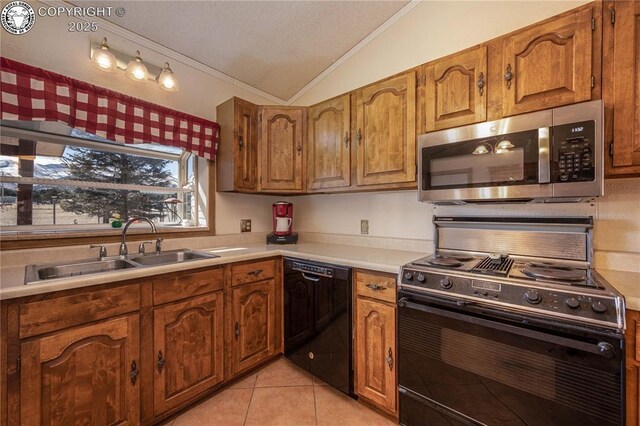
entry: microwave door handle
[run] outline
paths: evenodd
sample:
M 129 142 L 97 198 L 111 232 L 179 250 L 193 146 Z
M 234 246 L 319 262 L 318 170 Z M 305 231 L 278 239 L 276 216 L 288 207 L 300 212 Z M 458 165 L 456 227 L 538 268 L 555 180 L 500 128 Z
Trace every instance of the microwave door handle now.
M 551 154 L 550 149 L 551 142 L 550 141 L 550 128 L 548 127 L 538 128 L 538 152 L 539 156 L 538 161 L 538 169 L 539 183 L 550 183 L 551 179 L 550 172 L 551 162 L 550 158 Z
M 616 354 L 615 348 L 610 344 L 606 342 L 600 342 L 596 344 L 589 343 L 554 335 L 547 334 L 533 330 L 477 317 L 441 309 L 410 301 L 409 297 L 402 297 L 398 302 L 398 306 L 402 308 L 404 307 L 449 318 L 455 320 L 461 321 L 493 329 L 534 339 L 553 343 L 585 352 L 602 356 L 606 358 L 613 358 Z

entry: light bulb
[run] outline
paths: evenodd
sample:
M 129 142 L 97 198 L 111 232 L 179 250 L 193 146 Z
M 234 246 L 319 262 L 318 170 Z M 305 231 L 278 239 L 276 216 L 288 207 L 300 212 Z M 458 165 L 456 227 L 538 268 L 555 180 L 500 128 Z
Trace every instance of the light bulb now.
M 487 148 L 483 145 L 478 145 L 475 149 L 472 154 L 477 155 L 485 154 L 489 152 Z
M 165 63 L 164 67 L 160 73 L 157 80 L 160 85 L 162 89 L 169 91 L 178 91 L 178 83 L 173 72 L 169 66 L 169 63 Z
M 128 64 L 126 68 L 126 75 L 133 80 L 143 82 L 147 80 L 148 76 L 148 71 L 146 65 L 142 61 L 140 57 L 140 51 L 136 51 L 136 56 L 132 57 Z
M 95 64 L 97 68 L 107 72 L 111 72 L 115 71 L 117 67 L 117 63 L 115 55 L 111 52 L 108 46 L 106 38 L 103 38 L 100 48 L 96 50 L 94 50 L 92 58 L 93 63 Z
M 509 140 L 504 140 L 499 142 L 497 148 L 500 149 L 507 150 L 515 147 L 514 146 Z

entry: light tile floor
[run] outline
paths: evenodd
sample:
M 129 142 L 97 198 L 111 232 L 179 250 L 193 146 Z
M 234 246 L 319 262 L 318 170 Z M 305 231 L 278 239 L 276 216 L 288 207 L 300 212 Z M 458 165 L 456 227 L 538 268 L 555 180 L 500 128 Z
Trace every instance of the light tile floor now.
M 285 358 L 281 358 L 191 409 L 170 423 L 171 426 L 191 426 L 208 425 L 231 426 L 303 426 L 307 425 L 320 426 L 390 426 L 394 423 L 363 404 L 352 399 L 299 368 Z

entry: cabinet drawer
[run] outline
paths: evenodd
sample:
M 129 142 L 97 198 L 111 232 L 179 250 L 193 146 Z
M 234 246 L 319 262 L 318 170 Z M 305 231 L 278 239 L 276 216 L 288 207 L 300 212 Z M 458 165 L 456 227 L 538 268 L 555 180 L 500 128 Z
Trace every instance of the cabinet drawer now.
M 267 260 L 262 261 L 232 265 L 232 286 L 241 285 L 247 283 L 264 280 L 272 278 L 275 276 L 275 260 Z
M 358 295 L 364 296 L 388 302 L 395 303 L 396 301 L 396 295 L 397 279 L 395 275 L 371 272 L 367 272 L 358 270 L 356 273 L 356 291 Z
M 26 303 L 20 306 L 20 338 L 24 338 L 50 332 L 85 323 L 115 316 L 139 310 L 140 306 L 140 284 L 133 284 L 117 287 L 91 291 L 73 295 Z
M 223 288 L 223 268 L 216 268 L 216 269 L 199 272 L 186 275 L 182 275 L 171 278 L 154 279 L 153 284 L 153 303 L 156 305 L 187 298 L 194 296 L 219 290 Z

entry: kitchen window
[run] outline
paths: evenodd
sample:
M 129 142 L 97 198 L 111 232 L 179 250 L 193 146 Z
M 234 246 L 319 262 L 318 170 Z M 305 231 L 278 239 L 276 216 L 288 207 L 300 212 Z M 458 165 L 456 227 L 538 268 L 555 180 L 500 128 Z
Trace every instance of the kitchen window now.
M 206 187 L 207 179 L 199 179 L 199 175 L 206 175 L 207 161 L 181 148 L 148 143 L 134 145 L 118 143 L 56 123 L 38 122 L 3 121 L 0 138 L 0 224 L 2 234 L 41 233 L 53 233 L 58 234 L 114 230 L 111 223 L 119 216 L 123 222 L 129 217 L 146 216 L 155 222 L 160 229 L 189 230 L 207 227 Z

